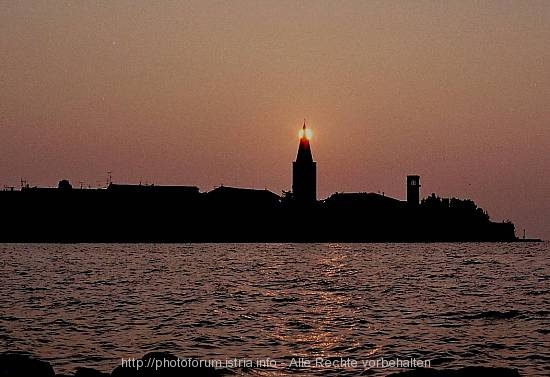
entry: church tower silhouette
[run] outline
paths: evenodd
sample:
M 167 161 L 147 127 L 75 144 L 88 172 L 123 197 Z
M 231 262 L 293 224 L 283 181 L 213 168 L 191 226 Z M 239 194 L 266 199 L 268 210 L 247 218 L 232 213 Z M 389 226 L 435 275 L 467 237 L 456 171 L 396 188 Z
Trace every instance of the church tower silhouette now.
M 316 163 L 313 159 L 310 146 L 308 131 L 304 120 L 304 124 L 301 132 L 298 151 L 296 161 L 293 162 L 293 177 L 292 190 L 295 201 L 300 204 L 311 204 L 316 202 Z

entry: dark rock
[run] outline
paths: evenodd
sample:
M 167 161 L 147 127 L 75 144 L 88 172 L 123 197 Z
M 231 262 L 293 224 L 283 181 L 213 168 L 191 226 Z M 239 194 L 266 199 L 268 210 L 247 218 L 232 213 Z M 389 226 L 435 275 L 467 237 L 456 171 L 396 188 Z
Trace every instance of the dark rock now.
M 474 376 L 495 377 L 521 377 L 517 369 L 503 368 L 479 367 L 466 367 L 456 370 L 452 369 L 444 370 L 440 370 L 428 368 L 420 368 L 408 371 L 391 374 L 389 377 L 470 377 Z
M 54 377 L 55 375 L 54 370 L 48 362 L 37 360 L 25 354 L 9 353 L 0 354 L 0 377 L 26 377 L 30 376 L 37 377 Z
M 236 375 L 236 371 L 235 373 L 233 370 L 226 368 L 222 368 L 220 369 L 216 369 L 216 372 L 218 376 L 225 376 L 232 375 Z
M 79 367 L 78 367 L 75 372 L 74 377 L 109 377 L 110 375 L 111 374 L 101 372 L 91 368 Z M 60 376 L 55 376 L 58 377 Z

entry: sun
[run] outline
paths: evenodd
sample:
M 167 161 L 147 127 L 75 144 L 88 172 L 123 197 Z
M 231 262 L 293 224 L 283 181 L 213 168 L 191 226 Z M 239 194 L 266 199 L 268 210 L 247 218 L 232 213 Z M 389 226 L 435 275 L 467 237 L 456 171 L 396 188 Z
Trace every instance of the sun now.
M 307 128 L 304 130 L 305 129 L 300 129 L 299 132 L 299 139 L 304 138 L 304 131 L 305 133 L 305 138 L 309 140 L 311 140 L 313 134 L 311 129 Z

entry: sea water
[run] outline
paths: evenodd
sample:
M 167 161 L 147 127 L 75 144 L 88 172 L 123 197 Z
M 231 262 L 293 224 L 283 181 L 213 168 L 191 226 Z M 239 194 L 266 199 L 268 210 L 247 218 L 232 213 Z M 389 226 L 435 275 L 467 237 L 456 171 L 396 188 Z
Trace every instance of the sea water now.
M 434 368 L 454 368 L 473 365 L 516 368 L 525 376 L 544 376 L 550 374 L 550 243 L 413 243 L 407 244 L 0 244 L 0 350 L 26 352 L 51 363 L 57 373 L 72 373 L 76 367 L 92 367 L 108 373 L 125 359 L 138 358 L 148 352 L 157 350 L 170 352 L 183 359 L 217 362 L 241 375 L 325 375 L 354 376 L 362 373 L 383 376 L 402 369 L 388 363 L 400 360 L 427 362 Z

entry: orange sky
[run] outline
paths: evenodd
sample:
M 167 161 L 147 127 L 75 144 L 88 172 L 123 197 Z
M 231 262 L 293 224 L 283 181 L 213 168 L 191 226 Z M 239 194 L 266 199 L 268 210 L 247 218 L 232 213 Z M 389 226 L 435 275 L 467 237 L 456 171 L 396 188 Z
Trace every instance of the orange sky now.
M 158 184 L 193 184 L 206 191 L 220 184 L 271 189 L 278 193 L 291 187 L 291 163 L 298 147 L 297 133 L 305 116 L 313 129 L 312 151 L 318 163 L 318 193 L 323 198 L 336 191 L 383 191 L 388 195 L 405 198 L 405 174 L 421 174 L 424 196 L 434 191 L 443 196 L 471 197 L 496 220 L 511 219 L 530 236 L 550 237 L 550 1 L 327 1 L 104 1 L 3 1 L 0 11 L 0 185 L 17 185 L 22 176 L 32 185 L 55 186 L 60 178 L 69 178 L 76 187 L 81 180 L 93 186 L 105 182 L 110 169 L 116 182 L 154 182 Z

